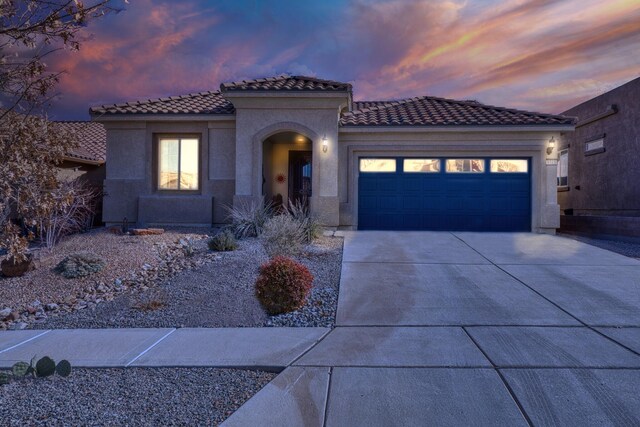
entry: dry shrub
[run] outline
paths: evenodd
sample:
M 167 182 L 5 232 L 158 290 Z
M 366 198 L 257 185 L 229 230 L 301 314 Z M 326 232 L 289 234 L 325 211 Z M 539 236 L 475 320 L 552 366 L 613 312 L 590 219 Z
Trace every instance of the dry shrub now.
M 301 224 L 288 214 L 282 214 L 269 219 L 265 224 L 260 238 L 267 253 L 270 257 L 283 256 L 295 256 L 300 253 L 306 240 L 304 227 Z
M 38 210 L 37 219 L 38 234 L 42 242 L 47 248 L 52 249 L 64 236 L 90 229 L 101 194 L 97 188 L 79 179 L 63 182 L 55 189 L 50 191 L 53 202 L 45 207 Z
M 282 257 L 277 257 L 260 267 L 260 274 L 256 283 L 256 296 L 269 315 L 275 315 L 292 311 L 297 310 L 305 304 L 311 289 L 313 280 L 313 276 L 305 266 L 288 258 Z

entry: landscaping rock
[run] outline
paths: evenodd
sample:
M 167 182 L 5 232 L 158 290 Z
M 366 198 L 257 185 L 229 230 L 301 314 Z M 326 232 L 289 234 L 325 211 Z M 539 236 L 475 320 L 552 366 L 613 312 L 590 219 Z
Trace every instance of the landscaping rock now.
M 15 322 L 17 323 L 13 323 L 11 327 L 12 330 L 22 330 L 26 328 L 28 326 L 26 322 Z
M 0 320 L 3 320 L 10 316 L 12 312 L 11 308 L 6 308 L 1 310 L 0 311 Z
M 50 303 L 45 305 L 45 309 L 48 311 L 57 311 L 59 308 L 58 304 L 54 303 Z
M 156 228 L 147 228 L 145 229 L 131 229 L 131 234 L 139 236 L 148 235 L 159 235 L 164 233 L 164 229 Z

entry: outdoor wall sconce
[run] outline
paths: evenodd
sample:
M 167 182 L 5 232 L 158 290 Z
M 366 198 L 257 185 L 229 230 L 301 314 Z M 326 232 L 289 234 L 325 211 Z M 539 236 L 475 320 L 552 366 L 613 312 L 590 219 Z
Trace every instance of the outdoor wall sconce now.
M 326 136 L 326 134 L 322 139 L 322 151 L 326 153 L 328 149 L 328 140 Z
M 555 138 L 552 136 L 548 143 L 546 150 L 547 155 L 551 155 L 556 145 Z

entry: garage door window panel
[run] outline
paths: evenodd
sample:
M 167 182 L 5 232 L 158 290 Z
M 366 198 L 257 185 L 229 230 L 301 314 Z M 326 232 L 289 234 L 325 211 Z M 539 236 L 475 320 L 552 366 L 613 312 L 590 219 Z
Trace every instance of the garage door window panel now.
M 446 159 L 446 173 L 483 173 L 485 169 L 485 163 L 484 159 Z
M 396 172 L 396 159 L 388 158 L 361 158 L 360 161 L 359 168 L 360 172 L 367 173 L 392 173 Z
M 528 161 L 525 159 L 492 159 L 490 162 L 490 169 L 491 173 L 528 173 Z
M 440 172 L 440 159 L 403 159 L 403 172 L 408 173 L 436 173 Z

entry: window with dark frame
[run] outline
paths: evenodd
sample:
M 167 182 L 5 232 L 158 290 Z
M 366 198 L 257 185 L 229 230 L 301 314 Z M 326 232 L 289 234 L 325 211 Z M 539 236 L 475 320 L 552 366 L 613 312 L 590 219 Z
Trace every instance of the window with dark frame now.
M 568 187 L 568 149 L 564 149 L 559 152 L 559 158 L 557 166 L 557 187 Z
M 162 190 L 185 191 L 197 191 L 199 188 L 199 138 L 192 137 L 160 137 L 158 141 L 158 180 L 157 189 Z

